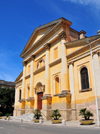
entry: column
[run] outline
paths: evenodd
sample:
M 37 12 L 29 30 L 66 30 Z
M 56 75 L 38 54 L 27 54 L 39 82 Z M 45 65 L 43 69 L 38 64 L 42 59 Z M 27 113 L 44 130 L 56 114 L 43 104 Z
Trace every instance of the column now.
M 31 70 L 30 83 L 30 93 L 29 97 L 33 97 L 33 83 L 34 79 L 33 76 L 34 66 L 34 62 L 35 56 L 32 56 L 31 59 Z
M 22 99 L 25 99 L 25 70 L 26 62 L 23 62 L 23 75 L 22 88 Z
M 95 81 L 97 93 L 97 96 L 100 97 L 100 70 L 99 59 L 98 54 L 100 53 L 96 52 L 94 53 L 93 54 L 93 63 L 94 69 Z
M 50 45 L 48 44 L 44 47 L 46 47 L 46 54 L 45 67 L 45 96 L 50 96 L 50 75 L 49 72 L 50 74 L 49 69 L 49 58 L 50 60 L 49 53 Z
M 69 64 L 69 72 L 70 86 L 71 98 L 71 102 L 72 116 L 72 120 L 76 120 L 76 112 L 75 99 L 75 95 L 74 82 L 74 76 L 73 67 L 74 63 L 73 62 Z
M 61 39 L 61 63 L 62 61 L 61 65 L 62 63 L 61 77 L 61 81 L 62 81 L 61 85 L 62 89 L 62 92 L 66 92 L 68 89 L 68 69 L 67 64 L 66 51 L 66 47 L 64 43 L 66 42 L 66 34 L 67 33 L 63 32 L 59 35 Z

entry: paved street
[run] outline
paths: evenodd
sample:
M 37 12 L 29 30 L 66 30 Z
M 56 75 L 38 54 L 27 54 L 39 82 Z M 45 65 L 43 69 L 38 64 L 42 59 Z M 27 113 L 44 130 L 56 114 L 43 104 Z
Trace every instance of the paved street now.
M 96 127 L 96 128 L 87 127 L 89 128 L 83 127 L 84 128 L 80 127 L 82 128 L 76 127 L 60 126 L 56 125 L 58 126 L 51 125 L 49 126 L 36 124 L 28 123 L 14 122 L 4 121 L 0 121 L 0 134 L 23 134 L 21 133 L 26 134 L 100 134 L 100 128 Z

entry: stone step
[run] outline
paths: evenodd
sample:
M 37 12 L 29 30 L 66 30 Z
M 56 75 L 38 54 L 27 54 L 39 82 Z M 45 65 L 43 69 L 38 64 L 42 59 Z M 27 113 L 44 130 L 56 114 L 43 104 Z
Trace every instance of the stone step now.
M 16 120 L 20 121 L 22 119 L 24 121 L 28 121 L 29 122 L 33 120 L 33 118 L 34 114 L 32 113 L 27 113 L 25 114 L 24 114 L 18 117 L 12 117 L 11 120 Z

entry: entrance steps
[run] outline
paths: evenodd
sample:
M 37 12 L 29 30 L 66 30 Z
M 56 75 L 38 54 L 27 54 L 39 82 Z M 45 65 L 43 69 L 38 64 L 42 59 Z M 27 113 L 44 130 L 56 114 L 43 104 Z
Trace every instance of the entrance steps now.
M 11 117 L 11 121 L 12 120 L 20 121 L 21 119 L 26 122 L 31 122 L 33 119 L 34 114 L 32 113 L 27 113 L 20 116 L 16 117 L 12 116 L 14 117 Z

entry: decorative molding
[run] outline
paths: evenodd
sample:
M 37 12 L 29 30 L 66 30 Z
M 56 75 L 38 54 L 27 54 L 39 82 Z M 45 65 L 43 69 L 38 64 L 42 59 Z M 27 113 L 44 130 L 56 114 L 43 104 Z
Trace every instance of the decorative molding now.
M 34 99 L 34 97 L 29 97 L 29 98 L 25 100 L 28 102 L 35 100 Z
M 29 43 L 33 37 L 33 33 L 27 44 L 26 45 L 20 56 L 23 58 L 30 50 L 34 48 L 37 44 L 38 43 L 42 40 L 46 38 L 47 40 L 47 35 L 51 34 L 52 32 L 53 30 L 54 32 L 54 28 L 55 29 L 61 24 L 62 20 L 58 21 L 58 23 L 52 28 L 50 28 L 52 29 L 43 36 L 34 44 L 32 44 L 34 45 L 25 52 L 24 51 L 26 48 L 26 46 L 28 46 Z M 36 30 L 35 29 L 35 31 L 36 31 Z
M 45 66 L 40 67 L 38 70 L 37 68 L 35 72 L 33 72 L 34 75 L 38 73 L 40 73 L 40 72 L 45 70 Z
M 16 81 L 16 88 L 17 87 L 21 85 L 23 84 L 21 83 L 18 85 L 17 84 L 19 82 L 22 82 L 23 79 L 19 79 L 21 80 Z
M 62 90 L 62 93 L 69 93 L 71 91 L 69 90 Z
M 73 61 L 69 63 L 68 62 L 68 66 L 73 65 L 74 67 L 74 62 Z
M 100 51 L 100 50 L 98 50 L 93 52 L 92 51 L 92 56 L 96 54 L 99 55 Z
M 61 63 L 61 58 L 54 60 L 53 62 L 49 63 L 50 68 L 51 67 L 59 63 Z
M 48 43 L 43 46 L 47 49 L 46 50 L 50 49 L 50 44 Z
M 44 93 L 45 91 L 45 85 L 43 85 L 38 88 L 34 88 L 35 90 L 35 94 L 42 92 Z
M 25 79 L 29 78 L 31 74 L 29 74 L 25 76 Z
M 62 31 L 59 35 L 60 38 L 62 39 L 66 39 L 66 32 Z
M 19 101 L 20 103 L 25 102 L 25 99 L 23 98 L 20 100 Z
M 34 60 L 35 59 L 35 55 L 33 55 L 29 57 L 31 58 L 29 59 Z
M 76 57 L 72 59 L 74 60 L 69 61 L 68 64 L 71 62 L 75 62 L 76 61 L 89 55 L 90 55 L 90 51 L 88 52 L 87 52 L 79 56 L 79 55 Z M 94 50 L 93 49 L 92 53 L 98 50 L 98 48 Z M 65 56 L 67 57 L 72 54 L 72 53 Z M 100 52 L 100 47 L 99 50 Z
M 62 97 L 71 96 L 71 93 L 69 92 L 65 92 L 57 95 L 58 96 L 61 98 Z
M 42 100 L 44 100 L 49 98 L 53 98 L 50 96 L 44 96 L 40 98 L 42 98 Z
M 28 62 L 24 61 L 22 62 L 23 66 L 27 65 L 27 63 Z

